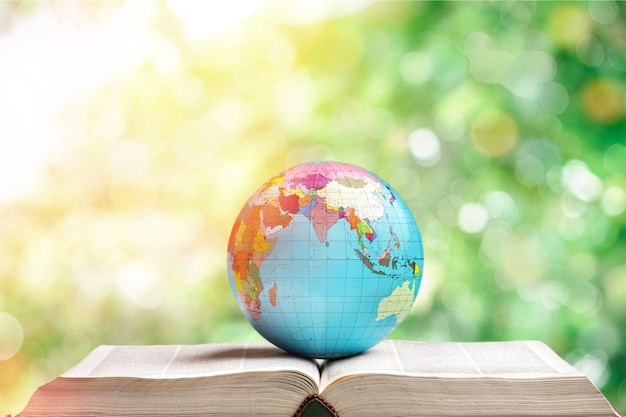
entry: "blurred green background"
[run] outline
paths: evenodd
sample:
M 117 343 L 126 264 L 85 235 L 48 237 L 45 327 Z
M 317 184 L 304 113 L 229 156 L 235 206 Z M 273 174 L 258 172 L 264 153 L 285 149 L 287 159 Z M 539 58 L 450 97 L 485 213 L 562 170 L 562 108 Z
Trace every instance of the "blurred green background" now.
M 0 2 L 0 414 L 18 414 L 36 388 L 66 370 L 98 344 L 193 343 L 259 339 L 236 306 L 226 278 L 226 242 L 236 214 L 250 194 L 267 178 L 297 163 L 324 158 L 364 166 L 389 182 L 410 205 L 422 232 L 425 249 L 424 281 L 413 311 L 391 337 L 421 340 L 483 340 L 540 339 L 590 376 L 617 408 L 626 413 L 626 8 L 623 1 L 564 2 L 436 2 L 247 0 L 210 2 L 208 1 Z

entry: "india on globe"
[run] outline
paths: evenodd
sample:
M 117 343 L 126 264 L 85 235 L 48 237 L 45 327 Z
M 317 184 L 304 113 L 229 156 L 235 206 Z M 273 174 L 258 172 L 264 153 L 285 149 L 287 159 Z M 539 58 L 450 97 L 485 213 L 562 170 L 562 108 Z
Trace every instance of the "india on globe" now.
M 248 199 L 235 221 L 228 241 L 227 266 L 230 284 L 239 306 L 250 323 L 261 335 L 276 346 L 298 355 L 315 358 L 330 358 L 354 355 L 370 348 L 386 338 L 403 320 L 410 311 L 420 287 L 424 259 L 421 236 L 417 225 L 406 203 L 385 181 L 365 169 L 346 163 L 319 161 L 297 165 L 269 179 Z

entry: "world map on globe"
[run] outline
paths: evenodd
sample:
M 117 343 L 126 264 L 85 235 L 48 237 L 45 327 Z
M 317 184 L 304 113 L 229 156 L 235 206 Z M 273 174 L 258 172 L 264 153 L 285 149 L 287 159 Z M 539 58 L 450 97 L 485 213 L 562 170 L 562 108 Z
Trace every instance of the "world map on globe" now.
M 318 161 L 295 166 L 273 177 L 260 186 L 247 201 L 234 222 L 227 248 L 227 266 L 230 284 L 239 306 L 250 323 L 265 338 L 279 347 L 302 356 L 321 358 L 348 356 L 364 351 L 387 337 L 404 319 L 412 307 L 420 287 L 424 260 L 421 235 L 409 208 L 399 195 L 384 181 L 373 173 L 351 164 L 327 161 Z

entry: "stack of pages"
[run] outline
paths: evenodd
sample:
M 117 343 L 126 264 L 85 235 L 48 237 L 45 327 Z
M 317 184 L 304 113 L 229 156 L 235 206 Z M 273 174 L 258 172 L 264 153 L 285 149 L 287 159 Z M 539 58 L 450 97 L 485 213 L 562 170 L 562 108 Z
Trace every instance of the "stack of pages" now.
M 344 417 L 391 416 L 555 416 L 615 417 L 619 415 L 585 375 L 567 363 L 543 343 L 531 341 L 461 343 L 387 340 L 362 354 L 347 358 L 323 361 L 296 357 L 266 343 L 132 346 L 100 346 L 73 368 L 36 391 L 25 409 L 18 417 L 93 416 L 299 416 L 312 401 L 320 402 L 332 415 Z

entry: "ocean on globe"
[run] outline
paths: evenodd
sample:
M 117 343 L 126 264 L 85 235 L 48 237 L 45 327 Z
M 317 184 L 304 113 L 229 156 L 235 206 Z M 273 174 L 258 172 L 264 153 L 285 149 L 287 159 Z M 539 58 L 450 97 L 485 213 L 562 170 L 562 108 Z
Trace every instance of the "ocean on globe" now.
M 370 348 L 386 338 L 407 316 L 417 296 L 421 281 L 423 265 L 423 247 L 419 229 L 406 203 L 385 181 L 365 169 L 346 163 L 319 161 L 295 166 L 271 178 L 257 189 L 244 205 L 233 225 L 227 247 L 227 267 L 230 284 L 239 306 L 250 323 L 263 337 L 278 347 L 301 356 L 316 358 L 330 358 L 354 355 Z

